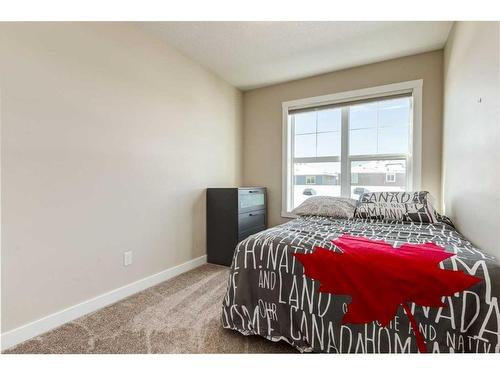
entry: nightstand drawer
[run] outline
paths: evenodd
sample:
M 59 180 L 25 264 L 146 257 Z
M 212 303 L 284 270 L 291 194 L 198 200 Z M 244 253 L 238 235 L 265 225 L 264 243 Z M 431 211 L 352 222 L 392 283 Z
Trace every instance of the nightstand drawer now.
M 266 206 L 266 193 L 265 189 L 260 188 L 256 188 L 242 189 L 240 188 L 238 192 L 238 210 L 240 214 L 253 211 L 260 210 L 264 210 Z
M 245 232 L 254 228 L 260 228 L 266 226 L 266 210 L 260 210 L 258 211 L 253 211 L 238 215 L 238 233 Z
M 265 210 L 260 210 L 256 211 L 253 211 L 241 214 L 238 217 L 238 229 L 239 233 L 245 232 L 254 228 L 260 228 L 266 226 L 266 219 Z

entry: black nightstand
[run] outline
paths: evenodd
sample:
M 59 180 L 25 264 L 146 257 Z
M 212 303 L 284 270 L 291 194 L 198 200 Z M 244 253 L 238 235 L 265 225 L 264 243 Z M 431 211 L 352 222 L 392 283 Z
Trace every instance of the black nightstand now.
M 207 262 L 230 266 L 237 243 L 254 234 L 267 228 L 267 207 L 266 188 L 258 187 L 246 188 L 208 188 L 206 197 L 207 215 Z

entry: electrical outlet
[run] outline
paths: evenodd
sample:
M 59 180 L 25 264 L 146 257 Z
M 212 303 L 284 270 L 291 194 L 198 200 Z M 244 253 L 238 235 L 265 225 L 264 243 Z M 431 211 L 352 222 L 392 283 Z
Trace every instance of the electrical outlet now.
M 128 266 L 131 265 L 133 260 L 132 255 L 132 251 L 128 251 L 123 253 L 123 264 L 124 266 Z

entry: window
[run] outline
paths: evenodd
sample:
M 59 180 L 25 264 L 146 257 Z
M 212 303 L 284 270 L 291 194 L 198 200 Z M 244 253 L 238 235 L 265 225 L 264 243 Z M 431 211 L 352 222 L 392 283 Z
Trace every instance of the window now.
M 396 173 L 394 172 L 386 172 L 386 176 L 385 181 L 387 183 L 395 183 L 396 181 Z
M 283 102 L 283 205 L 282 216 L 289 216 L 290 211 L 312 195 L 342 196 L 356 198 L 365 192 L 418 190 L 420 181 L 420 140 L 421 94 L 422 80 L 401 83 L 301 100 Z M 313 190 L 306 185 L 315 185 Z
M 316 183 L 316 179 L 315 176 L 307 176 L 306 178 L 306 182 L 304 183 L 309 184 L 314 184 Z
M 358 184 L 359 182 L 358 173 L 351 173 L 351 184 Z

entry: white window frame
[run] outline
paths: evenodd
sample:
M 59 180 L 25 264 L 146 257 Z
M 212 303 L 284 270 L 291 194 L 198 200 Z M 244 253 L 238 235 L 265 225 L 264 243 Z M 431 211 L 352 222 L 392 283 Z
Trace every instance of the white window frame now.
M 282 207 L 281 216 L 289 218 L 297 217 L 289 212 L 292 206 L 293 172 L 293 164 L 292 160 L 293 148 L 290 111 L 293 110 L 325 105 L 346 103 L 357 100 L 380 98 L 393 95 L 410 93 L 413 100 L 413 117 L 410 122 L 410 143 L 407 157 L 401 158 L 406 160 L 407 178 L 407 190 L 412 191 L 421 190 L 422 122 L 422 98 L 423 80 L 421 79 L 349 91 L 332 94 L 282 102 Z M 358 157 L 348 157 L 348 137 L 343 135 L 342 140 L 340 161 L 342 171 L 346 171 L 347 176 L 350 176 L 350 168 L 349 161 L 354 160 Z M 341 186 L 342 196 L 350 190 L 349 179 L 342 179 Z M 371 157 L 372 160 L 382 160 L 386 158 L 399 159 L 390 155 L 379 155 Z M 344 129 L 348 121 L 342 121 L 342 134 L 347 134 L 348 129 Z M 342 116 L 348 116 L 348 110 L 342 110 Z M 369 160 L 371 158 L 361 157 L 357 160 Z

